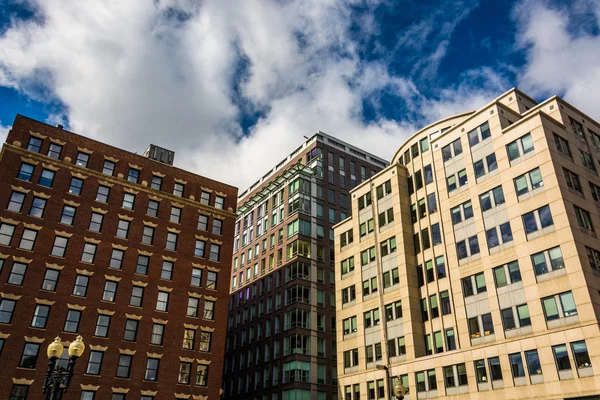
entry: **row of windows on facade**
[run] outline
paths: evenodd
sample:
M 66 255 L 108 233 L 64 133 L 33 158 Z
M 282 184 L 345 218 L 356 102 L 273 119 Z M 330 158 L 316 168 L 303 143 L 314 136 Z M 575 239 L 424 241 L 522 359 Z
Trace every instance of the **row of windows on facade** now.
M 254 226 L 250 226 L 248 229 L 244 230 L 241 236 L 237 232 L 234 238 L 234 253 L 240 249 L 252 244 L 253 240 L 257 240 L 268 232 L 269 226 L 267 217 L 256 225 L 256 235 L 254 238 Z M 330 224 L 334 224 L 340 221 L 347 219 L 349 214 L 345 211 L 337 210 L 329 207 L 327 219 Z M 282 207 L 278 212 L 274 213 L 272 217 L 271 229 L 274 229 L 285 221 L 284 209 Z M 274 249 L 276 234 L 278 239 L 278 243 L 282 244 L 285 228 L 281 227 L 277 232 L 270 235 L 270 249 Z M 319 220 L 324 219 L 324 208 L 322 204 L 316 203 L 316 216 Z M 312 215 L 312 208 L 310 199 L 304 199 L 303 202 L 307 209 L 301 213 L 310 216 Z M 317 239 L 324 239 L 325 235 L 324 233 L 325 229 L 322 224 L 317 223 Z M 295 232 L 313 237 L 311 230 L 306 230 L 302 232 L 298 231 Z M 262 238 L 263 252 L 267 250 L 267 238 Z M 297 213 L 298 209 L 288 212 L 288 218 L 292 218 Z M 333 242 L 333 230 L 329 228 L 329 241 Z M 298 227 L 287 225 L 288 238 L 290 234 L 290 229 L 298 229 Z M 256 258 L 258 254 L 259 243 L 257 243 L 253 246 L 258 250 L 254 253 Z M 249 252 L 251 252 L 252 247 L 250 247 Z
M 529 350 L 522 352 L 509 354 L 507 357 L 514 386 L 520 386 L 528 384 L 526 378 L 528 373 L 531 384 L 543 383 L 543 373 L 538 350 Z M 577 371 L 592 367 L 585 341 L 571 342 L 569 347 L 566 343 L 552 346 L 551 350 L 560 379 L 568 379 L 565 373 L 572 371 L 571 358 L 568 353 L 570 349 Z M 504 388 L 504 385 L 498 386 L 493 385 L 504 380 L 502 366 L 500 357 L 490 357 L 486 359 L 473 360 L 473 367 L 476 383 L 480 385 L 492 384 L 491 389 Z M 460 386 L 468 386 L 467 363 L 461 363 L 442 367 L 443 380 L 447 395 L 459 394 L 453 390 Z M 414 388 L 417 393 L 438 391 L 438 385 L 436 369 L 424 370 L 414 373 Z M 366 381 L 367 400 L 381 399 L 385 398 L 384 380 Z M 361 384 L 344 385 L 344 400 L 361 400 Z M 396 379 L 400 378 L 400 382 L 407 390 L 407 395 L 412 392 L 408 375 L 401 375 L 397 378 L 391 378 L 388 392 L 395 385 Z M 355 357 L 352 353 L 350 360 Z
M 47 199 L 39 196 L 35 196 L 32 201 L 29 213 L 29 215 L 43 219 Z M 26 194 L 19 191 L 13 191 L 8 205 L 7 209 L 11 211 L 21 213 L 26 195 Z M 99 184 L 96 190 L 95 200 L 101 203 L 108 204 L 111 190 L 109 186 Z M 78 196 L 82 193 L 84 180 L 72 176 L 69 186 L 68 193 Z M 77 208 L 78 207 L 65 205 L 63 210 L 64 222 L 61 216 L 61 222 L 72 226 Z M 124 193 L 121 208 L 128 210 L 134 210 L 136 199 L 136 195 L 131 193 Z M 172 206 L 170 210 L 169 221 L 180 225 L 182 218 L 183 207 Z M 146 215 L 158 218 L 160 201 L 149 199 L 146 211 Z M 206 231 L 208 226 L 208 215 L 200 214 L 198 220 L 198 229 Z M 213 233 L 222 234 L 222 220 L 214 217 L 213 222 Z M 18 178 L 22 180 L 30 180 L 31 176 L 24 172 L 29 164 L 23 163 Z M 50 181 L 44 182 L 43 186 L 52 187 L 53 177 Z
M 280 327 L 281 315 L 275 315 L 271 320 L 267 320 L 264 324 L 265 328 L 264 332 L 266 336 L 262 337 L 263 329 L 263 322 L 258 322 L 255 330 L 253 325 L 247 328 L 243 328 L 240 332 L 234 333 L 227 338 L 227 352 L 231 349 L 236 349 L 247 344 L 251 344 L 255 339 L 258 341 L 271 336 L 271 326 L 273 326 L 275 335 L 281 332 Z M 295 308 L 286 311 L 283 315 L 283 331 L 296 328 L 314 329 L 311 323 L 311 311 L 303 309 Z M 327 315 L 316 312 L 316 318 L 317 324 L 315 332 L 328 332 L 328 326 L 331 333 L 336 333 L 336 321 L 335 316 L 331 316 L 329 327 L 327 321 Z M 255 338 L 255 332 L 257 333 Z
M 46 156 L 59 160 L 62 152 L 63 146 L 56 143 L 50 143 Z M 41 139 L 32 136 L 29 140 L 27 150 L 40 154 L 43 143 Z M 74 164 L 82 168 L 87 168 L 91 154 L 85 152 L 79 151 Z M 44 169 L 40 178 L 40 184 L 51 187 L 54 176 L 53 170 Z M 106 175 L 114 176 L 117 167 L 117 163 L 109 160 L 104 160 L 103 167 L 101 172 Z M 136 168 L 130 167 L 127 174 L 127 181 L 137 184 L 140 179 L 141 170 Z M 34 166 L 30 164 L 25 164 L 28 165 L 24 170 L 23 165 L 19 174 L 19 179 L 30 181 L 34 170 Z M 150 183 L 150 188 L 158 191 L 162 191 L 163 181 L 163 177 L 153 174 Z M 172 195 L 183 198 L 186 184 L 174 181 Z M 211 193 L 206 191 L 202 191 L 200 203 L 210 206 L 211 198 Z M 220 209 L 224 209 L 224 197 L 220 196 L 215 196 L 215 202 L 214 207 Z M 30 179 L 22 179 L 27 177 Z
M 311 363 L 304 361 L 290 361 L 281 366 L 275 365 L 264 369 L 262 373 L 258 370 L 253 373 L 243 374 L 238 377 L 225 381 L 225 394 L 231 396 L 274 387 L 283 384 L 298 382 L 303 383 L 313 383 L 321 385 L 329 384 L 330 381 L 332 385 L 337 385 L 337 367 L 331 367 L 331 380 L 327 381 L 327 366 L 322 364 L 312 364 L 312 368 L 317 370 L 315 381 L 311 380 Z M 283 391 L 283 400 L 326 400 L 326 393 L 298 389 L 290 391 Z M 278 393 L 274 393 L 270 395 L 263 395 L 262 399 L 272 399 L 276 400 L 280 397 Z M 333 398 L 337 397 L 336 393 Z
M 266 236 L 262 241 L 262 254 L 260 243 L 256 243 L 253 248 L 252 246 L 240 253 L 239 257 L 234 257 L 233 262 L 233 271 L 237 271 L 238 267 L 242 267 L 247 263 L 249 266 L 252 262 L 253 256 L 255 261 L 260 257 L 265 255 L 268 249 L 275 249 L 276 237 L 275 233 L 271 234 L 269 242 L 268 243 Z M 298 235 L 312 237 L 312 224 L 310 221 L 299 218 L 287 224 L 287 238 L 290 239 Z M 316 224 L 316 239 L 324 239 L 324 228 L 321 224 Z M 284 227 L 278 230 L 277 239 L 277 243 L 282 245 L 284 237 Z M 330 243 L 333 242 L 333 229 L 329 229 L 329 239 Z M 263 268 L 265 263 L 265 259 L 262 259 L 261 261 Z M 270 257 L 275 257 L 271 253 Z
M 14 384 L 11 390 L 9 400 L 27 400 L 29 393 L 32 392 L 29 385 Z M 100 400 L 100 398 L 95 391 L 89 390 L 81 390 L 79 400 Z M 121 393 L 112 393 L 110 400 L 127 400 L 127 394 Z M 157 399 L 157 397 L 150 395 L 142 395 L 139 400 L 152 400 Z
M 17 248 L 28 251 L 33 251 L 40 230 L 35 229 L 25 228 L 23 231 Z M 68 245 L 70 238 L 56 233 L 50 255 L 60 258 L 65 258 Z M 94 265 L 98 244 L 85 241 L 81 254 L 80 262 Z M 10 246 L 17 227 L 15 224 L 3 223 L 0 226 L 0 245 Z M 206 254 L 207 240 L 196 239 L 194 251 L 194 257 L 206 258 Z M 209 260 L 216 262 L 220 261 L 220 253 L 221 245 L 214 243 L 210 243 L 210 247 Z M 176 251 L 178 238 L 178 234 L 168 232 L 167 236 L 166 249 Z M 147 275 L 150 256 L 139 255 L 137 264 L 142 266 L 141 268 L 135 267 L 139 271 L 143 270 L 142 274 Z M 112 265 L 115 256 L 114 265 L 119 265 L 119 269 L 124 256 L 124 251 L 112 248 L 111 263 Z M 124 232 L 128 231 L 129 224 L 123 225 L 117 229 Z
M 224 370 L 226 374 L 247 369 L 254 369 L 262 363 L 271 363 L 275 365 L 275 361 L 279 359 L 282 355 L 281 341 L 277 338 L 270 342 L 266 342 L 262 345 L 258 342 L 254 345 L 250 345 L 246 351 L 233 344 L 234 354 L 230 357 L 226 357 Z M 319 337 L 316 338 L 316 352 L 311 344 L 313 339 L 311 335 L 295 334 L 283 338 L 283 357 L 292 356 L 296 354 L 300 354 L 322 358 L 331 357 L 335 362 L 337 349 L 335 340 L 331 341 L 329 356 L 326 347 L 326 339 Z M 332 375 L 337 376 L 337 368 L 334 366 Z M 228 346 L 228 352 L 230 351 Z

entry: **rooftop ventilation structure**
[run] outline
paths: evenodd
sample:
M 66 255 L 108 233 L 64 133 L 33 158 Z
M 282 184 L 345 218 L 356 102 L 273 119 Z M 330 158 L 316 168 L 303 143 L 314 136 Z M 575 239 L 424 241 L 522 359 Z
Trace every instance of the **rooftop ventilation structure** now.
M 173 166 L 174 156 L 174 151 L 168 150 L 153 144 L 150 144 L 144 153 L 143 156 L 156 161 L 169 165 Z

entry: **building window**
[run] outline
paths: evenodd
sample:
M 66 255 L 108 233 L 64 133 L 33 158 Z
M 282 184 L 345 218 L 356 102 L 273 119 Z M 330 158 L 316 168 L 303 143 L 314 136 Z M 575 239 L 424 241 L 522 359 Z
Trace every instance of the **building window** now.
M 105 301 L 110 302 L 114 302 L 115 300 L 118 284 L 117 282 L 111 281 L 106 281 L 105 284 L 103 292 L 102 300 Z
M 111 176 L 115 175 L 114 174 L 115 169 L 116 165 L 115 163 L 111 161 L 105 160 L 103 166 L 102 173 Z
M 100 374 L 103 358 L 103 351 L 97 351 L 91 350 L 86 370 L 86 374 L 94 375 L 98 375 Z
M 73 195 L 79 196 L 81 193 L 84 182 L 83 180 L 78 178 L 72 177 L 70 183 L 69 187 L 68 192 Z
M 81 316 L 81 311 L 77 310 L 68 310 L 67 315 L 65 322 L 64 329 L 62 329 L 66 332 L 74 332 L 74 333 L 78 332 L 78 329 Z
M 497 163 L 495 153 L 491 153 L 484 158 L 473 163 L 474 166 L 475 176 L 478 179 L 482 177 L 488 173 L 493 171 L 497 169 Z
M 173 266 L 173 262 L 169 261 L 163 260 L 161 271 L 161 279 L 170 280 L 172 280 Z
M 578 224 L 581 228 L 586 229 L 592 232 L 594 232 L 594 228 L 592 222 L 591 215 L 589 212 L 574 205 L 575 214 L 577 219 Z
M 39 179 L 38 182 L 39 185 L 51 188 L 53 184 L 53 181 L 55 176 L 55 172 L 51 170 L 47 169 L 43 169 Z
M 18 262 L 13 262 L 13 265 L 7 281 L 7 283 L 13 285 L 22 286 L 24 280 L 24 276 L 27 270 L 27 264 L 22 263 Z
M 9 200 L 9 203 L 7 207 L 7 210 L 12 211 L 18 213 L 20 213 L 22 208 L 25 197 L 25 194 L 18 192 L 13 191 Z
M 530 234 L 547 227 L 553 225 L 553 220 L 549 205 L 547 205 L 532 211 L 523 215 L 522 218 L 526 233 L 526 234 Z
M 194 317 L 194 318 L 198 316 L 198 311 L 199 299 L 194 297 L 190 297 L 188 298 L 187 311 L 186 316 L 190 317 Z
M 96 326 L 94 336 L 101 337 L 107 337 L 110 323 L 111 316 L 105 315 L 99 314 L 101 315 L 98 315 Z
M 157 323 L 153 323 L 152 331 L 150 343 L 154 345 L 157 345 L 162 346 L 165 325 Z
M 142 238 L 141 241 L 143 244 L 152 245 L 154 232 L 155 230 L 153 227 L 149 226 L 144 226 L 142 234 Z
M 169 292 L 159 291 L 158 293 L 156 306 L 156 310 L 166 312 L 168 308 L 169 294 Z
M 137 320 L 127 318 L 126 321 L 123 340 L 128 341 L 135 342 L 137 335 L 137 331 L 139 323 Z
M 456 245 L 457 251 L 458 256 L 459 260 L 462 259 L 479 254 L 480 251 L 477 234 L 465 240 L 458 241 Z
M 216 290 L 217 280 L 217 272 L 209 271 L 207 273 L 207 278 L 206 289 L 215 290 Z
M 513 238 L 510 222 L 505 222 L 507 223 L 502 224 L 497 227 L 489 228 L 491 229 L 486 230 L 486 236 L 489 249 L 499 246 L 499 245 L 511 242 Z
M 216 196 L 215 199 L 215 208 L 220 209 L 224 209 L 224 206 L 225 198 L 221 196 Z
M 482 314 L 484 315 L 468 318 L 469 333 L 472 339 L 479 338 L 479 337 L 494 334 L 494 328 L 492 319 L 491 314 Z
M 191 368 L 192 364 L 187 362 L 181 362 L 180 365 L 178 377 L 178 383 L 181 384 L 186 384 L 186 385 L 190 383 L 190 376 Z
M 32 251 L 37 237 L 37 230 L 28 229 L 24 229 L 22 235 L 18 248 L 19 247 L 20 249 Z
M 541 275 L 564 268 L 565 264 L 560 247 L 559 246 L 531 255 L 531 258 L 534 269 L 536 275 Z
M 15 230 L 15 226 L 13 225 L 8 224 L 4 223 L 0 223 L 0 245 L 2 245 L 9 246 L 13 235 Z
M 194 252 L 194 256 L 204 258 L 205 254 L 205 251 L 206 241 L 200 240 L 196 240 L 195 250 Z
M 209 320 L 213 320 L 214 318 L 214 312 L 215 302 L 213 301 L 204 300 L 204 304 L 203 319 Z
M 31 323 L 30 327 L 36 328 L 45 329 L 49 315 L 50 310 L 50 306 L 46 305 L 42 305 L 38 304 L 35 309 Z
M 193 329 L 185 329 L 184 332 L 184 336 L 182 348 L 188 350 L 194 350 L 195 336 L 196 331 Z
M 211 243 L 210 252 L 210 260 L 218 262 L 220 259 L 220 245 L 213 243 Z
M 495 282 L 496 287 L 499 288 L 506 286 L 513 283 L 520 282 L 521 280 L 521 276 L 519 266 L 517 261 L 514 261 L 507 264 L 494 268 L 493 271 Z
M 456 173 L 446 178 L 448 192 L 454 192 L 457 188 L 462 187 L 468 184 L 468 178 L 467 174 L 466 169 L 462 169 Z
M 596 172 L 596 167 L 594 161 L 592 157 L 589 153 L 579 150 L 580 154 L 580 159 L 582 163 L 583 166 L 590 170 L 594 172 Z
M 96 232 L 101 232 L 103 221 L 103 214 L 92 212 L 89 225 L 88 230 Z
M 492 357 L 488 359 L 488 361 L 490 376 L 492 381 L 501 380 L 503 380 L 501 364 L 500 363 L 499 357 Z
M 159 202 L 153 200 L 149 200 L 147 209 L 146 214 L 150 216 L 157 217 L 158 214 Z
M 54 143 L 50 143 L 49 148 L 47 155 L 48 157 L 56 159 L 59 159 L 62 151 L 62 146 Z
M 173 195 L 177 196 L 178 197 L 183 197 L 184 192 L 184 188 L 185 188 L 184 184 L 179 183 L 175 182 L 177 183 L 174 183 Z
M 177 207 L 173 207 L 175 206 L 171 207 L 170 220 L 170 222 L 173 222 L 179 224 L 180 222 L 181 215 L 182 209 Z
M 119 358 L 118 363 L 116 375 L 116 377 L 123 378 L 129 378 L 130 373 L 130 369 L 132 361 L 132 357 L 131 355 L 121 354 Z
M 96 255 L 96 249 L 98 246 L 92 243 L 86 243 L 83 247 L 83 251 L 81 254 L 81 262 L 92 264 L 94 263 L 94 258 Z
M 27 342 L 24 347 L 19 364 L 19 367 L 22 368 L 34 369 L 37 361 L 40 345 L 41 344 Z
M 378 291 L 377 283 L 377 279 L 378 278 L 374 277 L 363 281 L 363 297 L 365 297 Z
M 200 214 L 198 218 L 198 223 L 197 228 L 198 230 L 207 231 L 208 221 L 208 216 L 201 214 Z
M 74 285 L 73 292 L 71 293 L 75 296 L 84 297 L 86 296 L 87 289 L 89 282 L 89 277 L 85 275 L 77 275 Z
M 579 176 L 571 171 L 563 167 L 563 171 L 567 185 L 570 189 L 574 190 L 583 195 L 583 191 L 580 180 Z
M 457 139 L 450 144 L 442 148 L 443 163 L 444 162 L 448 161 L 451 159 L 461 154 L 462 154 L 463 150 L 462 149 L 462 145 L 460 139 Z
M 542 375 L 542 370 L 541 365 L 539 357 L 537 350 L 531 350 L 524 352 L 528 370 L 530 376 L 537 375 Z
M 41 139 L 31 136 L 28 143 L 27 150 L 38 153 L 40 153 L 42 144 L 43 142 Z
M 30 164 L 24 163 L 22 163 L 19 171 L 17 177 L 17 179 L 25 181 L 31 181 L 35 166 Z
M 471 200 L 464 203 L 451 209 L 452 221 L 454 225 L 467 220 L 473 217 L 473 212 Z
M 13 313 L 16 305 L 16 301 L 8 299 L 0 299 L 0 323 L 5 324 L 10 324 L 12 320 Z
M 547 297 L 541 299 L 546 321 L 550 321 L 571 316 L 576 315 L 577 311 L 574 299 L 571 291 Z
M 144 379 L 148 381 L 157 381 L 158 375 L 158 371 L 160 362 L 160 358 L 148 358 L 146 368 L 145 375 Z
M 210 352 L 212 336 L 212 332 L 207 332 L 202 331 L 200 334 L 199 347 L 199 351 L 206 352 Z
M 110 188 L 106 186 L 100 185 L 99 185 L 97 189 L 96 197 L 95 200 L 102 203 L 108 203 L 108 200 L 110 192 Z
M 167 250 L 176 251 L 177 246 L 178 234 L 172 232 L 168 232 L 167 234 L 166 243 L 165 247 Z
M 159 191 L 161 190 L 163 178 L 159 176 L 155 175 L 153 175 L 151 181 L 151 186 L 150 184 L 151 189 L 153 189 Z
M 202 270 L 198 268 L 192 268 L 192 272 L 190 285 L 192 286 L 199 287 L 201 286 L 202 276 Z
M 133 286 L 130 298 L 130 305 L 136 307 L 142 307 L 144 291 L 144 287 L 138 286 Z
M 45 272 L 44 278 L 42 283 L 41 290 L 43 290 L 53 292 L 57 289 L 56 288 L 58 282 L 60 271 L 58 270 L 47 268 Z
M 111 254 L 111 258 L 109 264 L 109 268 L 113 269 L 120 270 L 122 265 L 124 255 L 124 251 L 122 250 L 117 249 L 113 249 Z
M 134 210 L 135 195 L 129 193 L 125 193 L 124 196 L 122 204 L 122 208 L 130 210 Z
M 475 129 L 467 133 L 470 147 L 472 147 L 485 140 L 491 137 L 491 134 L 488 122 L 486 122 Z
M 505 203 L 505 198 L 503 192 L 502 186 L 499 186 L 489 191 L 484 193 L 479 196 L 480 204 L 483 212 Z M 472 216 L 472 209 L 471 214 Z
M 127 180 L 130 182 L 134 183 L 138 183 L 140 172 L 140 170 L 134 168 L 130 168 L 129 167 Z
M 203 191 L 201 193 L 201 198 L 200 200 L 201 204 L 208 205 L 210 204 L 210 199 L 211 195 L 209 192 Z
M 149 256 L 143 255 L 139 254 L 141 255 L 138 255 L 138 258 L 136 266 L 136 274 L 144 275 L 148 275 L 148 271 L 149 263 L 150 259 Z
M 344 368 L 351 368 L 359 365 L 358 349 L 351 349 L 353 350 L 344 351 L 343 355 L 344 359 Z
M 591 362 L 585 341 L 581 340 L 583 341 L 572 342 L 571 345 L 577 369 L 588 368 L 586 367 L 591 367 Z
M 32 203 L 29 214 L 30 216 L 39 218 L 43 218 L 43 216 L 47 202 L 47 200 L 42 198 L 36 197 L 34 197 Z
M 222 227 L 223 221 L 215 218 L 213 221 L 212 233 L 219 235 L 223 234 L 222 233 Z M 255 253 L 258 254 L 258 253 L 259 252 Z
M 73 225 L 76 212 L 76 208 L 72 206 L 66 205 L 63 208 L 60 220 L 60 223 L 63 224 L 72 226 Z
M 129 227 L 130 225 L 130 221 L 119 219 L 115 236 L 119 238 L 127 239 Z
M 513 179 L 517 195 L 520 196 L 538 188 L 544 185 L 539 167 Z
M 506 148 L 509 161 L 513 161 L 530 152 L 534 150 L 534 146 L 532 137 L 530 133 L 527 134 L 512 142 L 507 145 Z

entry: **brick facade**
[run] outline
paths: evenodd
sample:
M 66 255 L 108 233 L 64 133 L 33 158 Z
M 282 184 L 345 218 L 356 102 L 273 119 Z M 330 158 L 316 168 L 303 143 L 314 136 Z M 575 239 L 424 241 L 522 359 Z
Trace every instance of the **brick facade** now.
M 124 393 L 127 399 L 140 399 L 140 395 L 168 398 L 214 399 L 219 397 L 225 347 L 225 327 L 227 322 L 228 292 L 237 192 L 236 188 L 18 115 L 0 155 L 0 215 L 3 232 L 15 231 L 2 239 L 7 245 L 0 245 L 0 289 L 2 300 L 16 300 L 13 316 L 0 323 L 0 339 L 3 345 L 0 356 L 4 369 L 0 383 L 0 393 L 9 394 L 14 383 L 29 386 L 28 400 L 42 398 L 41 389 L 47 358 L 45 354 L 47 346 L 58 333 L 66 344 L 81 333 L 87 346 L 85 353 L 78 362 L 68 397 L 77 399 L 82 388 L 96 392 L 95 399 L 109 399 L 113 393 Z M 25 342 L 41 342 L 37 359 L 32 368 L 19 368 Z M 51 305 L 45 329 L 31 327 L 36 304 Z M 99 375 L 85 374 L 92 348 L 104 352 Z M 133 354 L 129 378 L 116 378 L 117 365 L 121 354 Z M 63 332 L 69 309 L 82 311 L 76 333 Z M 64 257 L 51 256 L 56 235 L 69 239 Z M 59 271 L 59 277 L 54 290 L 43 290 L 42 285 L 47 270 Z M 156 381 L 146 380 L 147 358 L 160 358 Z M 90 277 L 85 296 L 74 296 L 74 285 L 78 275 Z M 107 338 L 96 336 L 98 315 L 110 315 Z M 150 344 L 153 324 L 165 324 L 162 345 Z M 123 340 L 127 319 L 139 321 L 134 341 Z M 190 384 L 178 383 L 181 361 L 191 363 Z M 85 243 L 95 244 L 97 248 L 92 262 L 80 262 Z M 38 232 L 32 250 L 20 249 L 24 232 L 28 235 L 32 230 Z M 107 281 L 118 282 L 114 301 L 102 300 Z M 34 198 L 47 200 L 41 218 L 30 215 Z M 207 386 L 196 384 L 197 365 L 208 365 Z M 144 289 L 141 307 L 130 305 L 133 285 Z M 193 350 L 182 349 L 185 328 L 195 331 Z M 155 310 L 159 290 L 169 295 L 167 312 Z M 65 205 L 76 208 L 72 225 L 60 223 Z M 209 352 L 199 350 L 200 332 L 212 333 Z M 109 267 L 114 250 L 124 250 L 124 255 L 120 269 Z M 197 317 L 186 316 L 189 298 L 199 298 Z M 40 177 L 44 169 L 55 173 L 51 187 L 40 185 Z M 92 214 L 103 216 L 100 232 L 89 231 Z M 127 238 L 115 237 L 120 219 L 129 223 Z M 80 179 L 83 183 L 79 196 L 69 193 L 72 178 Z M 107 202 L 96 201 L 99 185 L 111 189 Z M 13 273 L 14 262 L 27 265 L 22 282 Z M 144 227 L 155 228 L 151 244 L 141 243 Z M 168 233 L 178 235 L 174 252 L 165 248 Z M 203 307 L 214 300 L 214 319 L 204 318 Z M 24 175 L 18 176 L 23 162 L 34 167 L 30 180 Z M 170 222 L 172 206 L 181 209 L 180 223 Z M 63 146 L 57 158 L 47 156 L 51 144 Z M 147 214 L 150 199 L 159 203 L 156 217 Z M 192 284 L 192 268 L 202 271 L 200 285 Z M 123 208 L 124 196 L 135 195 L 133 209 Z M 194 256 L 197 240 L 205 243 L 204 256 Z M 217 272 L 216 289 L 207 288 L 207 277 Z M 140 170 L 137 184 L 128 180 L 130 168 Z M 80 153 L 89 154 L 87 167 L 76 165 Z M 147 271 L 137 265 L 139 256 L 150 257 Z M 206 230 L 198 229 L 199 215 L 209 216 Z M 105 161 L 115 162 L 114 174 L 103 173 Z M 163 178 L 160 190 L 151 188 L 152 176 Z M 162 270 L 164 261 L 173 263 L 172 275 Z M 212 245 L 221 247 L 219 256 L 209 257 Z M 174 194 L 175 183 L 184 184 L 183 195 Z M 223 221 L 220 234 L 213 232 L 216 219 Z M 202 192 L 211 196 L 207 204 L 202 204 Z M 217 196 L 223 200 L 223 207 L 216 208 Z M 9 202 L 14 192 L 25 196 L 15 195 L 16 203 Z M 35 143 L 27 150 L 32 137 Z

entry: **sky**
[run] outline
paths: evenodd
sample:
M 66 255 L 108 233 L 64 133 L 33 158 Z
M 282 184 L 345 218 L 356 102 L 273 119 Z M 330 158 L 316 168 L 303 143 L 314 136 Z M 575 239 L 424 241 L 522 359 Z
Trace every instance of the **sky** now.
M 151 143 L 174 150 L 176 166 L 246 189 L 315 132 L 320 130 L 389 160 L 406 139 L 428 123 L 480 107 L 514 86 L 540 101 L 557 93 L 596 120 L 600 120 L 600 0 L 155 0 L 151 1 L 95 0 L 0 0 L 0 139 L 2 143 L 17 113 L 35 118 L 140 154 Z

